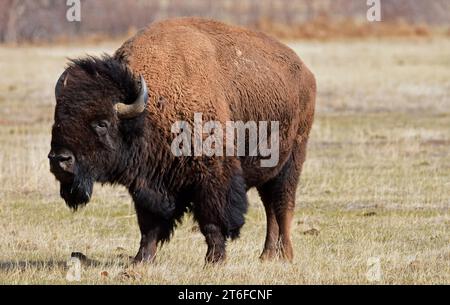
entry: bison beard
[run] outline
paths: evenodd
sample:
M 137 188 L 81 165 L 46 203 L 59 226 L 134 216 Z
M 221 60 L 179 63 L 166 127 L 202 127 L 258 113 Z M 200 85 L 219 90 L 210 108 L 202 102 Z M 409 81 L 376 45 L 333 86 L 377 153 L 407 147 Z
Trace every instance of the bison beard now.
M 60 188 L 60 192 L 61 196 L 72 210 L 77 211 L 78 207 L 86 205 L 89 201 L 92 195 L 94 182 L 93 178 L 88 176 L 78 169 L 77 172 L 74 176 L 73 181 L 68 183 L 61 183 Z

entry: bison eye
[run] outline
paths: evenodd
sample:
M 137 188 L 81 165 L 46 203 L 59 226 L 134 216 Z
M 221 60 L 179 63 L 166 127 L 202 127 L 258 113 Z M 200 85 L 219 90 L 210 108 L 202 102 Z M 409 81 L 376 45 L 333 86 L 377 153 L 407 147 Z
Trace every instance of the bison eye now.
M 100 136 L 104 136 L 107 132 L 107 130 L 110 124 L 108 121 L 104 120 L 99 120 L 101 121 L 96 121 L 90 124 L 96 133 Z
M 101 121 L 97 123 L 97 127 L 102 128 L 106 128 L 108 127 L 108 123 L 105 121 Z

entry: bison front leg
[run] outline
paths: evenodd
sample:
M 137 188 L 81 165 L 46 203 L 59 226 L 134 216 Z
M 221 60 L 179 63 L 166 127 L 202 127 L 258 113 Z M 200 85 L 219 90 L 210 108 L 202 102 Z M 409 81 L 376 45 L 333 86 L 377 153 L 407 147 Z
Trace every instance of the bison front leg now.
M 236 175 L 227 182 L 224 182 L 217 179 L 211 179 L 209 182 L 202 185 L 193 210 L 195 219 L 199 222 L 201 232 L 205 237 L 208 248 L 205 260 L 207 264 L 214 263 L 218 263 L 224 261 L 226 257 L 226 242 L 227 238 L 237 238 L 245 220 L 244 216 L 247 210 L 247 204 L 246 189 L 244 181 L 241 175 Z
M 135 209 L 137 214 L 137 218 L 141 234 L 140 248 L 134 260 L 135 263 L 148 262 L 153 262 L 156 256 L 157 249 L 159 242 L 169 240 L 173 227 L 173 222 L 172 218 L 174 209 L 174 203 L 158 193 L 148 190 L 141 190 L 133 192 L 133 198 L 135 202 Z
M 162 227 L 158 218 L 153 214 L 142 207 L 136 205 L 136 210 L 138 222 L 141 234 L 141 238 L 140 245 L 138 252 L 134 259 L 134 262 L 137 263 L 153 262 L 156 256 L 157 249 L 160 238 Z
M 207 253 L 204 261 L 208 264 L 212 264 L 221 262 L 225 260 L 226 256 L 226 237 L 221 231 L 220 227 L 214 224 L 201 225 L 201 230 L 205 237 L 208 248 Z

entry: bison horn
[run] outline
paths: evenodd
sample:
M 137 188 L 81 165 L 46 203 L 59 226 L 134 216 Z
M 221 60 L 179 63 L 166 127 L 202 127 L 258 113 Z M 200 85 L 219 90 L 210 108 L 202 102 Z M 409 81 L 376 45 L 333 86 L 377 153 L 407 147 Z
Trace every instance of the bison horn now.
M 60 77 L 57 82 L 55 88 L 55 97 L 57 97 L 61 94 L 61 90 L 66 86 L 68 78 L 68 71 L 65 71 Z
M 148 100 L 148 89 L 145 80 L 141 75 L 141 90 L 139 96 L 134 103 L 130 104 L 119 103 L 114 106 L 120 118 L 129 119 L 135 117 L 140 114 L 145 110 Z

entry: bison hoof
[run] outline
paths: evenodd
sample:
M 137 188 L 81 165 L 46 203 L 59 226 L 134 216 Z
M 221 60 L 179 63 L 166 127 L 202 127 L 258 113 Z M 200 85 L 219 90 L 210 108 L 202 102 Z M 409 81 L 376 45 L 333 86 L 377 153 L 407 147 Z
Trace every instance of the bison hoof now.
M 154 262 L 156 255 L 142 255 L 142 253 L 138 253 L 132 260 L 132 264 L 136 265 L 141 264 L 149 264 Z
M 214 265 L 219 265 L 224 263 L 226 259 L 226 255 L 225 254 L 217 253 L 213 253 L 215 254 L 208 255 L 206 256 L 205 261 L 205 266 Z
M 138 258 L 134 257 L 136 258 L 131 259 L 131 263 L 134 265 L 149 264 L 153 263 L 154 261 L 154 259 L 144 259 Z
M 268 250 L 264 250 L 260 256 L 260 260 L 263 261 L 272 261 L 279 258 L 279 256 L 276 250 L 277 249 L 270 249 Z

